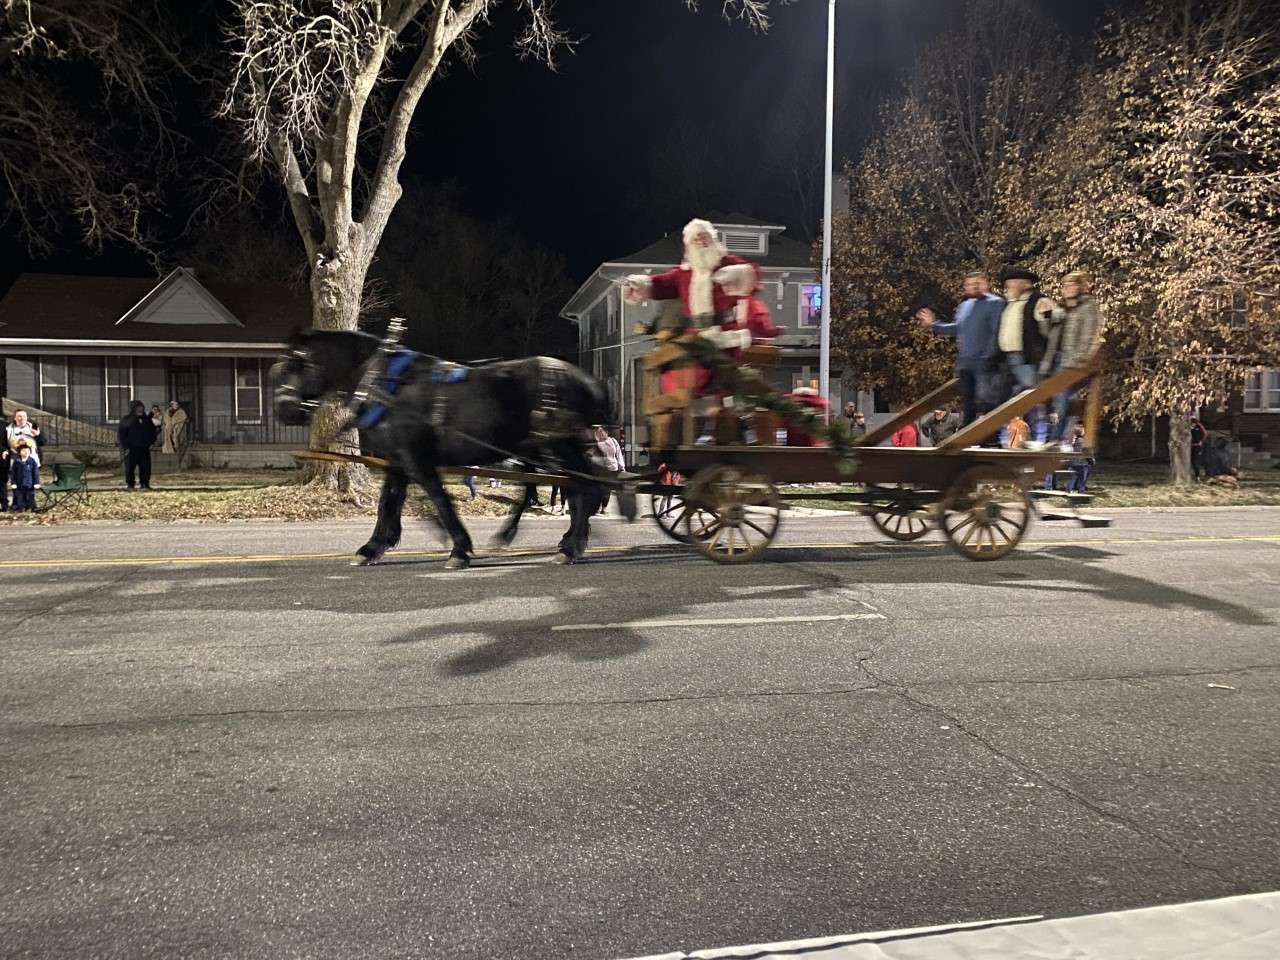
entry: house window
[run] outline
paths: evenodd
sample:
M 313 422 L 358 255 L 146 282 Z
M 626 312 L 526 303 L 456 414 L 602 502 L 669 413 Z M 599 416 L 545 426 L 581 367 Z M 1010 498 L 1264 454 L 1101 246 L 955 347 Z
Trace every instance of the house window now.
M 41 357 L 38 362 L 39 370 L 39 405 L 42 410 L 53 414 L 68 415 L 68 365 L 66 357 Z
M 1255 372 L 1250 375 L 1246 383 L 1243 408 L 1245 412 L 1280 412 L 1280 368 Z
M 821 325 L 822 299 L 822 288 L 820 284 L 802 284 L 799 305 L 799 315 L 798 324 L 799 328 L 818 329 Z
M 106 418 L 110 420 L 117 420 L 124 417 L 129 411 L 128 405 L 134 393 L 134 378 L 132 358 L 121 358 L 107 357 L 103 359 L 104 369 L 104 410 Z
M 235 359 L 235 415 L 237 423 L 246 424 L 259 424 L 262 420 L 262 390 L 261 361 L 257 359 Z

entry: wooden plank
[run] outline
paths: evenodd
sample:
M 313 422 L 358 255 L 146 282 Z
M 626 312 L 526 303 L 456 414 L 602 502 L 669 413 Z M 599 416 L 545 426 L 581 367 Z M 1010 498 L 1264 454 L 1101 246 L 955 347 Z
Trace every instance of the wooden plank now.
M 1096 367 L 1092 366 L 1065 369 L 1049 377 L 1034 388 L 1020 393 L 956 433 L 934 449 L 952 453 L 981 443 L 998 434 L 1001 428 L 1016 416 L 1020 416 L 1066 390 L 1096 376 Z
M 918 421 L 924 414 L 939 408 L 959 394 L 959 378 L 950 381 L 868 433 L 855 444 L 860 447 L 874 447 L 888 439 L 908 422 Z
M 1098 435 L 1102 409 L 1102 387 L 1103 379 L 1100 373 L 1089 383 L 1085 401 L 1084 424 L 1085 428 L 1084 441 L 1084 449 L 1091 452 L 1097 450 Z
M 468 475 L 483 479 L 498 479 L 520 484 L 531 483 L 544 485 L 573 486 L 577 482 L 565 475 L 468 466 L 464 467 L 438 467 L 437 472 L 443 476 L 461 477 Z M 360 463 L 373 469 L 385 470 L 390 463 L 385 459 L 371 456 L 307 450 L 291 452 L 295 459 L 334 462 L 347 462 Z M 600 478 L 599 482 L 607 486 L 619 486 L 617 482 L 607 478 Z

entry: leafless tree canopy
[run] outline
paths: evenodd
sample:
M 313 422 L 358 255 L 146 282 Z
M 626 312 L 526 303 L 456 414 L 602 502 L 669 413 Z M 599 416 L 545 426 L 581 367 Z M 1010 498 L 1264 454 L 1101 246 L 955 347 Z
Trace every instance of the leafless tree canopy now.
M 148 239 L 142 215 L 157 198 L 155 171 L 173 158 L 174 139 L 171 110 L 162 73 L 188 73 L 160 4 L 147 0 L 0 0 L 0 174 L 4 178 L 3 208 L 16 222 L 34 252 L 48 253 L 68 213 L 78 222 L 85 242 L 95 248 L 110 240 L 145 246 Z M 108 130 L 114 110 L 130 118 L 126 126 L 135 139 L 123 143 Z M 87 103 L 83 95 L 86 68 L 99 78 L 99 98 Z M 68 72 L 79 71 L 74 93 L 67 84 Z

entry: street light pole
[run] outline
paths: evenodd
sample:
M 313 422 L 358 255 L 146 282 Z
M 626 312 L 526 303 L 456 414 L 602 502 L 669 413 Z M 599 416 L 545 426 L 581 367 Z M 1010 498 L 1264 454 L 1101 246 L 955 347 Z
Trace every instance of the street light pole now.
M 828 0 L 828 34 L 827 43 L 824 190 L 823 240 L 822 255 L 820 345 L 820 396 L 825 401 L 829 401 L 830 387 L 830 321 L 831 297 L 833 127 L 834 99 L 834 55 L 836 0 Z

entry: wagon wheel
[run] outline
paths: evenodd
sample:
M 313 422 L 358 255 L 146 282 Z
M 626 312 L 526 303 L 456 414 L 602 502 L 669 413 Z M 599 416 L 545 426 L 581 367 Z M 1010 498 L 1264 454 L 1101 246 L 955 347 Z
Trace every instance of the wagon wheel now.
M 651 507 L 654 521 L 665 534 L 672 539 L 682 543 L 691 543 L 686 527 L 686 520 L 693 516 L 695 530 L 705 530 L 713 518 L 704 511 L 699 508 L 689 506 L 680 492 L 667 495 L 655 494 L 651 495 Z
M 1032 508 L 1030 500 L 1015 473 L 998 466 L 974 466 L 963 472 L 947 490 L 939 512 L 942 527 L 952 547 L 963 556 L 975 560 L 994 560 L 1005 556 L 1017 546 L 1030 523 Z
M 886 495 L 873 500 L 864 512 L 879 531 L 891 539 L 906 542 L 914 541 L 926 535 L 932 527 L 932 518 L 928 511 L 917 507 L 905 508 L 900 505 L 900 501 L 894 498 L 892 488 L 877 488 L 876 493 L 884 491 Z M 901 489 L 914 489 L 904 485 Z
M 765 475 L 746 473 L 738 467 L 720 465 L 705 468 L 696 474 L 686 490 L 686 502 L 694 508 L 686 512 L 685 529 L 691 542 L 708 558 L 721 563 L 747 562 L 760 556 L 775 537 L 780 522 L 781 504 L 776 487 Z

